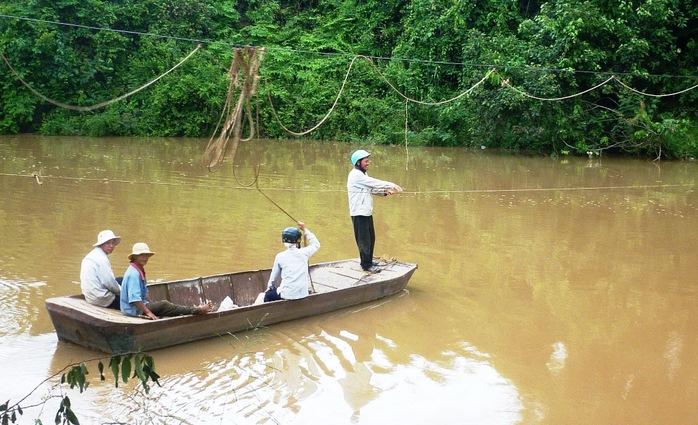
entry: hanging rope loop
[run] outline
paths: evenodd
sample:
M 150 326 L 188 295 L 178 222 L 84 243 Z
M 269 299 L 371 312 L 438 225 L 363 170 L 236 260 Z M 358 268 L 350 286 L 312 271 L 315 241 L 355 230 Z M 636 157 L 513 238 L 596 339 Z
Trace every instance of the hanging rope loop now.
M 102 108 L 131 96 L 150 86 L 172 72 L 183 64 L 203 47 L 200 43 L 197 47 L 178 63 L 170 69 L 154 79 L 140 87 L 130 92 L 107 101 L 90 106 L 79 106 L 63 103 L 50 98 L 39 92 L 26 82 L 15 70 L 4 55 L 2 51 L 0 51 L 0 57 L 19 81 L 33 93 L 38 97 L 49 103 L 62 108 L 82 112 L 87 112 Z

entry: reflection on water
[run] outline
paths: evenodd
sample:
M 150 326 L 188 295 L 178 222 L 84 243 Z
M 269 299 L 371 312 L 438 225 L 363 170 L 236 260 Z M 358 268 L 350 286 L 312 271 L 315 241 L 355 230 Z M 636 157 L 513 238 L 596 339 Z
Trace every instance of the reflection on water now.
M 302 320 L 292 325 L 283 324 L 273 329 L 245 333 L 183 347 L 181 351 L 168 350 L 155 353 L 157 361 L 174 362 L 182 356 L 186 363 L 178 367 L 188 371 L 176 373 L 162 380 L 163 389 L 147 401 L 149 416 L 170 423 L 276 423 L 280 424 L 363 423 L 443 423 L 460 417 L 467 423 L 515 424 L 519 422 L 521 406 L 514 384 L 497 373 L 486 357 L 465 346 L 455 346 L 431 360 L 417 354 L 410 355 L 408 361 L 398 361 L 401 344 L 384 336 L 382 326 L 366 325 L 356 334 L 340 329 L 342 321 L 363 319 L 392 321 L 401 319 L 398 310 L 387 308 L 395 317 L 385 317 L 379 311 L 391 301 L 379 306 L 357 309 L 322 318 L 318 321 Z M 97 403 L 104 404 L 107 415 L 136 422 L 144 412 L 128 412 L 133 401 L 120 394 L 96 398 Z M 222 353 L 227 345 L 227 354 L 220 357 L 210 355 Z M 396 302 L 409 309 L 410 302 Z
M 549 362 L 546 364 L 548 368 L 552 374 L 559 374 L 565 366 L 565 361 L 567 357 L 567 351 L 565 346 L 563 342 L 557 342 L 550 345 L 553 349 Z
M 40 382 L 72 362 L 103 357 L 100 353 L 57 341 L 43 303 L 48 297 L 78 293 L 79 260 L 89 251 L 98 231 L 108 227 L 124 238 L 110 258 L 116 274 L 124 273 L 131 244 L 145 240 L 157 254 L 149 264 L 149 278 L 155 281 L 269 267 L 281 246 L 278 233 L 291 221 L 252 186 L 255 166 L 260 165 L 259 188 L 298 220 L 305 221 L 324 244 L 313 260 L 319 262 L 357 256 L 346 205 L 345 183 L 351 146 L 335 143 L 263 141 L 243 145 L 236 161 L 211 174 L 200 163 L 206 140 L 0 137 L 0 322 L 0 360 L 13 369 L 0 377 L 0 399 L 17 400 L 39 384 L 34 400 L 66 390 L 83 423 L 125 422 L 130 423 L 312 424 L 441 423 L 512 424 L 692 424 L 698 396 L 697 292 L 695 277 L 698 206 L 696 163 L 652 163 L 643 160 L 516 157 L 478 150 L 410 148 L 409 157 L 401 147 L 373 147 L 370 175 L 397 182 L 407 190 L 403 195 L 376 199 L 377 254 L 420 264 L 405 293 L 370 305 L 153 352 L 164 387 L 155 387 L 147 397 L 137 394 L 133 381 L 115 388 L 112 379 L 99 383 L 94 360 L 90 361 L 92 384 L 84 395 Z M 24 415 L 51 421 L 56 405 L 47 405 L 42 414 L 36 408 Z

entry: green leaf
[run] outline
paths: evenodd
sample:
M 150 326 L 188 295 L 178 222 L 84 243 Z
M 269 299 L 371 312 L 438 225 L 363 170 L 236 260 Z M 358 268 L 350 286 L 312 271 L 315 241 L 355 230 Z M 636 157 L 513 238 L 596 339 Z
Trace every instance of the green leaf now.
M 75 367 L 74 369 L 75 375 L 75 379 L 80 390 L 82 393 L 85 387 L 85 375 L 82 368 Z
M 133 377 L 137 377 L 140 381 L 144 383 L 147 381 L 147 377 L 144 372 L 141 364 L 143 359 L 139 356 L 136 356 L 134 364 L 135 368 L 134 369 L 134 373 Z
M 71 409 L 67 409 L 65 415 L 68 421 L 72 424 L 79 425 L 79 422 L 76 416 L 72 410 Z
M 161 386 L 158 380 L 161 377 L 154 371 L 150 371 L 149 375 L 152 381 L 156 383 L 159 386 Z
M 118 355 L 111 357 L 109 365 L 114 377 L 115 385 L 118 389 L 119 364 L 122 358 Z
M 148 354 L 144 354 L 144 361 L 147 366 L 151 369 L 154 369 L 154 360 L 151 355 Z
M 130 354 L 129 356 L 125 356 L 122 361 L 121 367 L 122 369 L 121 376 L 124 383 L 127 383 L 130 375 L 131 369 L 131 363 Z
M 74 370 L 72 369 L 65 374 L 64 373 L 65 378 L 65 382 L 69 384 L 71 389 L 75 386 L 75 383 Z
M 102 381 L 106 380 L 105 379 L 103 372 L 104 370 L 104 365 L 101 360 L 98 363 L 98 370 L 101 382 Z

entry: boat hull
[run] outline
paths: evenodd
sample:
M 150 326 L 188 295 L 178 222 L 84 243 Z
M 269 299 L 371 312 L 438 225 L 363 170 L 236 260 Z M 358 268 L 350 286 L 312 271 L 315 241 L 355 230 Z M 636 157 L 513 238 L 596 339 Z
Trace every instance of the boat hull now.
M 268 277 L 268 270 L 235 273 L 153 285 L 169 288 L 165 292 L 173 293 L 202 294 L 205 282 L 225 282 L 219 285 L 208 285 L 207 295 L 216 294 L 218 299 L 204 298 L 218 306 L 225 296 L 226 280 L 230 281 L 231 295 L 238 295 L 244 293 L 246 305 L 231 310 L 214 312 L 204 315 L 193 315 L 163 318 L 153 321 L 148 319 L 127 317 L 116 311 L 89 305 L 79 295 L 47 299 L 46 306 L 59 339 L 108 353 L 117 354 L 141 351 L 148 351 L 272 324 L 320 314 L 386 297 L 402 291 L 417 268 L 417 264 L 395 263 L 386 267 L 382 274 L 368 275 L 357 269 L 358 262 L 353 260 L 311 266 L 311 277 L 316 291 L 305 298 L 298 300 L 284 300 L 253 305 L 250 300 L 265 289 L 264 277 Z M 241 290 L 236 292 L 236 284 L 242 281 Z

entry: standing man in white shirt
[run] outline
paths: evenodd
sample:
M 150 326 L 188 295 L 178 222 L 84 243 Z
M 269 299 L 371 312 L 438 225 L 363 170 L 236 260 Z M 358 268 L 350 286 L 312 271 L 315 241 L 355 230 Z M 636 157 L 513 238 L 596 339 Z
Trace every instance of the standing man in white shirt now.
M 373 201 L 372 196 L 387 196 L 403 192 L 403 188 L 394 183 L 373 178 L 368 176 L 367 171 L 370 164 L 370 153 L 364 150 L 357 150 L 350 156 L 353 167 L 348 176 L 347 185 L 350 215 L 352 220 L 355 238 L 359 250 L 361 267 L 365 271 L 377 274 L 380 270 L 373 261 L 373 255 L 375 243 L 375 232 L 372 214 L 373 210 Z
M 93 246 L 95 248 L 82 259 L 80 276 L 82 292 L 87 302 L 93 305 L 115 309 L 120 309 L 120 293 L 121 289 L 113 273 L 108 255 L 112 253 L 114 249 L 121 241 L 121 237 L 117 236 L 110 230 L 103 230 L 98 234 L 97 241 Z

